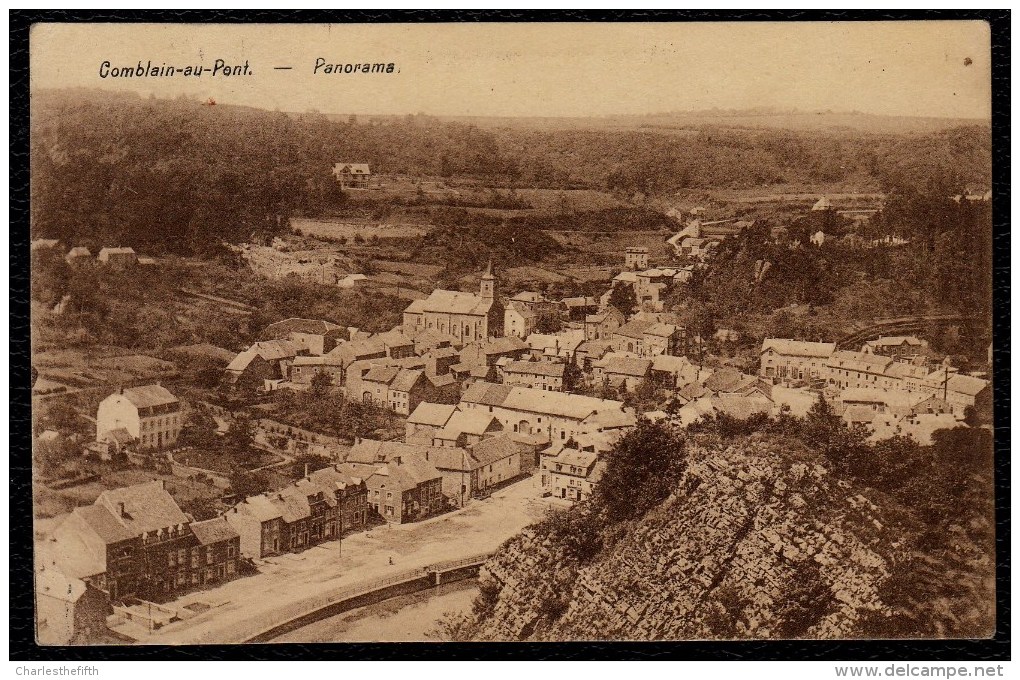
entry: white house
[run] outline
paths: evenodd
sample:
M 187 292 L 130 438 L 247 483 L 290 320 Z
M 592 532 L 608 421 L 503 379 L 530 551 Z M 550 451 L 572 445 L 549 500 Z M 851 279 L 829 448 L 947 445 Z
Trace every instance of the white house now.
M 176 444 L 183 422 L 180 402 L 173 394 L 159 384 L 121 389 L 100 402 L 97 412 L 96 423 L 97 441 L 111 441 L 124 442 L 125 434 L 137 442 L 138 450 L 167 448 Z

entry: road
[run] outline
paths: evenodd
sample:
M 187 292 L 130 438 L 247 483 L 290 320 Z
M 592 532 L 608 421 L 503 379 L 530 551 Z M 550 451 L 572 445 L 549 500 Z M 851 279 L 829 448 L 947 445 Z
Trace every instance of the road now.
M 279 609 L 306 601 L 310 611 L 320 601 L 324 605 L 330 592 L 395 573 L 493 550 L 545 514 L 550 504 L 540 497 L 537 477 L 530 477 L 505 488 L 487 499 L 475 501 L 466 508 L 413 524 L 386 526 L 346 537 L 342 542 L 325 543 L 298 554 L 278 556 L 261 562 L 259 574 L 235 580 L 216 588 L 187 595 L 167 605 L 178 609 L 190 604 L 208 605 L 210 609 L 187 620 L 175 622 L 140 639 L 143 644 L 189 644 L 238 642 L 262 630 Z

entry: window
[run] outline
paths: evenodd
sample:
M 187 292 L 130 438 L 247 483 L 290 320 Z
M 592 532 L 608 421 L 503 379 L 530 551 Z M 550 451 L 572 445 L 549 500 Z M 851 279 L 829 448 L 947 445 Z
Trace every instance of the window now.
M 227 546 L 227 558 L 231 558 L 235 557 L 235 546 L 231 544 Z

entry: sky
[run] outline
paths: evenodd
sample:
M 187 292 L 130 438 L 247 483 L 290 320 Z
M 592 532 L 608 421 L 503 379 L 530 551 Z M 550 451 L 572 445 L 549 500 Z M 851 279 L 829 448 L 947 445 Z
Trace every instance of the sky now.
M 901 116 L 990 118 L 990 35 L 987 23 L 974 21 L 915 22 L 553 23 L 520 23 L 327 25 L 37 24 L 30 35 L 31 88 L 82 87 L 132 91 L 159 97 L 188 96 L 281 111 L 370 114 L 420 113 L 451 116 L 595 116 L 770 107 L 782 110 L 860 112 Z M 115 67 L 147 62 L 184 67 L 197 63 L 211 68 L 218 58 L 231 65 L 249 62 L 251 76 L 147 78 L 101 78 L 100 67 L 105 60 Z M 330 64 L 394 63 L 394 73 L 313 73 L 318 58 Z

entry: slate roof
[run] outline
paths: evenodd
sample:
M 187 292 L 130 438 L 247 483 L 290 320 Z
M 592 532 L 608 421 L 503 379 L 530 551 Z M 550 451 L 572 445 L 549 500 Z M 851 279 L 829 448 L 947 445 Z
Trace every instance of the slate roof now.
M 416 313 L 433 312 L 482 316 L 488 313 L 494 303 L 493 299 L 484 298 L 474 293 L 436 289 L 426 298 L 413 301 L 405 310 L 405 312 Z
M 479 382 L 468 388 L 462 397 L 462 402 L 497 406 L 517 410 L 581 420 L 593 413 L 612 410 L 622 410 L 623 402 L 595 398 L 576 394 L 550 391 L 518 386 L 497 385 Z
M 895 361 L 889 357 L 850 351 L 835 351 L 827 362 L 827 366 L 870 373 L 882 374 Z
M 232 539 L 240 536 L 228 523 L 222 516 L 199 522 L 194 522 L 189 526 L 201 545 L 208 545 Z
M 441 430 L 436 433 L 436 438 L 447 439 L 456 439 L 461 434 L 482 435 L 486 433 L 494 421 L 498 422 L 492 414 L 475 410 L 456 410 Z
M 484 439 L 469 447 L 471 454 L 480 465 L 488 465 L 507 458 L 519 452 L 518 446 L 508 434 L 502 434 Z
M 294 344 L 286 340 L 267 340 L 255 342 L 249 349 L 257 354 L 267 361 L 278 361 L 282 359 L 295 357 L 298 353 L 298 347 Z
M 284 338 L 291 333 L 299 333 L 313 335 L 326 335 L 327 333 L 345 330 L 341 326 L 327 321 L 298 318 L 294 317 L 270 324 L 263 330 L 262 337 L 269 339 L 279 339 Z
M 835 343 L 810 342 L 784 339 L 767 338 L 762 342 L 761 353 L 771 349 L 780 355 L 791 356 L 812 357 L 825 358 L 831 356 L 835 350 Z
M 645 376 L 648 372 L 652 364 L 652 360 L 650 359 L 627 357 L 614 354 L 609 354 L 593 364 L 596 367 L 600 368 L 605 372 L 610 374 L 639 377 Z
M 159 480 L 147 483 L 107 490 L 100 494 L 94 505 L 105 509 L 116 523 L 132 536 L 139 536 L 147 532 L 191 522 L 163 486 Z M 124 514 L 119 513 L 119 503 L 124 503 Z M 101 513 L 94 513 L 93 517 L 98 518 Z
M 657 325 L 654 321 L 639 320 L 634 319 L 614 330 L 614 334 L 637 339 L 642 339 L 647 329 Z
M 123 394 L 136 408 L 143 408 L 178 403 L 178 399 L 167 389 L 159 385 L 148 385 L 123 389 Z
M 365 381 L 382 383 L 388 385 L 394 380 L 400 371 L 399 368 L 391 366 L 374 366 L 361 378 Z
M 984 379 L 966 375 L 954 374 L 948 379 L 948 389 L 954 392 L 971 396 L 975 396 L 990 385 L 988 381 Z
M 397 391 L 408 392 L 413 389 L 424 374 L 423 370 L 398 369 L 400 370 L 390 384 L 390 389 Z
M 566 368 L 565 364 L 548 361 L 512 361 L 502 368 L 505 373 L 514 373 L 545 376 L 550 377 L 563 377 Z

